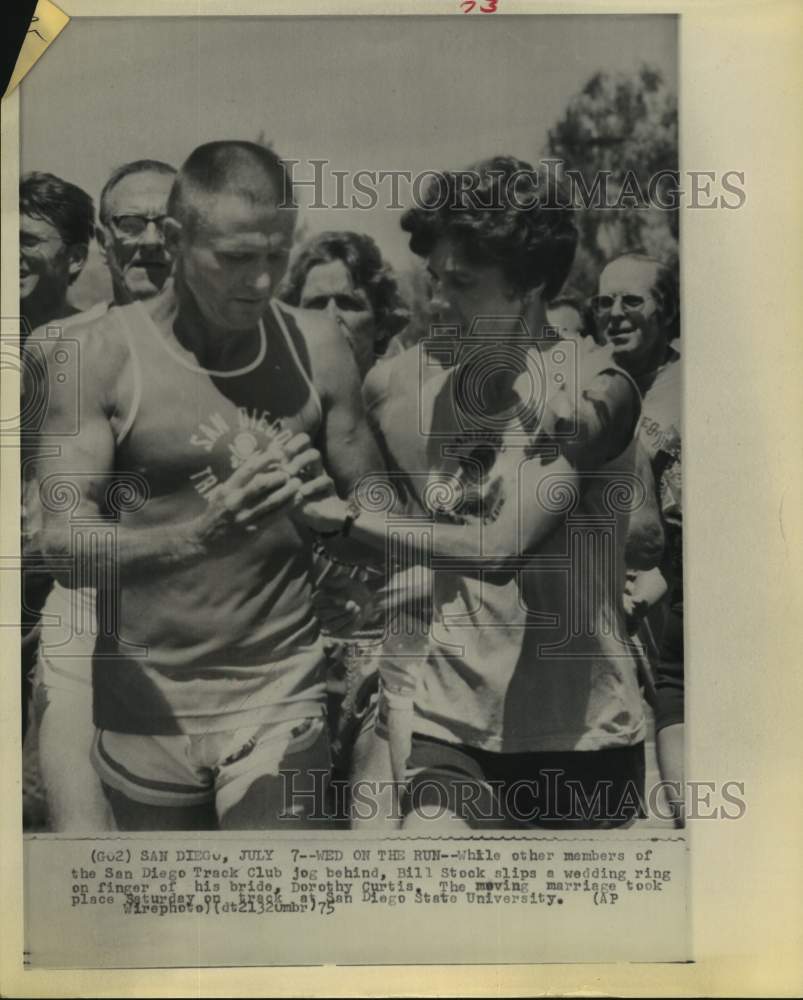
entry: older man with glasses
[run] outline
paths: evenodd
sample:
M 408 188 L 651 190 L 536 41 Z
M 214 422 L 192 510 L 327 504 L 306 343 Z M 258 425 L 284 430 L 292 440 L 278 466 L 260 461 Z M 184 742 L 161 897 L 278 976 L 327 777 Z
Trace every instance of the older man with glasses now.
M 659 566 L 651 573 L 630 574 L 626 599 L 634 610 L 643 614 L 668 591 L 658 643 L 655 710 L 657 750 L 663 778 L 677 786 L 677 795 L 670 801 L 678 824 L 683 822 L 682 784 L 683 780 L 684 661 L 683 634 L 681 422 L 681 370 L 677 340 L 680 334 L 676 267 L 636 251 L 622 255 L 608 264 L 600 276 L 599 293 L 591 301 L 602 338 L 613 347 L 614 358 L 635 380 L 643 395 L 642 414 L 638 434 L 640 444 L 650 457 L 667 543 Z
M 112 279 L 115 304 L 121 305 L 152 297 L 161 290 L 171 270 L 171 259 L 165 243 L 163 232 L 167 198 L 176 173 L 175 168 L 160 161 L 146 159 L 125 164 L 114 171 L 103 188 L 100 201 L 98 240 Z

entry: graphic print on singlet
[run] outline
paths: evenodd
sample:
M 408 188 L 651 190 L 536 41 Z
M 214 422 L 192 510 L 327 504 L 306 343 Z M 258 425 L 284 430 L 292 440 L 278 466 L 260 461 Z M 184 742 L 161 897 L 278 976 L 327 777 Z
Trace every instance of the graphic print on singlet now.
M 257 531 L 239 533 L 194 565 L 121 579 L 118 600 L 99 602 L 99 615 L 104 622 L 94 661 L 95 714 L 98 727 L 124 732 L 162 734 L 232 728 L 252 721 L 308 717 L 319 713 L 323 697 L 322 646 L 311 602 L 311 547 L 309 537 L 287 515 L 261 525 Z M 115 471 L 137 475 L 147 483 L 148 501 L 137 510 L 120 512 L 118 521 L 129 530 L 177 527 L 202 514 L 211 488 L 223 481 L 255 450 L 270 447 L 278 429 L 288 437 L 303 431 L 315 441 L 321 422 L 321 403 L 298 353 L 303 343 L 291 315 L 275 308 L 265 313 L 258 337 L 244 344 L 244 363 L 229 372 L 208 371 L 173 338 L 169 340 L 154 325 L 145 306 L 138 304 L 119 310 L 130 332 L 129 344 L 143 374 L 141 398 L 124 442 L 115 454 Z M 122 642 L 145 646 L 146 654 L 136 658 L 119 653 Z
M 663 516 L 668 523 L 678 525 L 682 524 L 682 474 L 681 401 L 681 368 L 677 352 L 673 352 L 673 358 L 660 369 L 652 385 L 645 393 L 639 435 L 651 458 L 656 477 Z
M 659 370 L 652 384 L 644 395 L 639 437 L 650 456 L 665 528 L 665 554 L 661 568 L 669 587 L 669 604 L 682 617 L 683 597 L 682 490 L 681 378 L 681 364 L 676 342 L 670 353 L 670 359 Z M 682 650 L 682 628 L 675 633 Z

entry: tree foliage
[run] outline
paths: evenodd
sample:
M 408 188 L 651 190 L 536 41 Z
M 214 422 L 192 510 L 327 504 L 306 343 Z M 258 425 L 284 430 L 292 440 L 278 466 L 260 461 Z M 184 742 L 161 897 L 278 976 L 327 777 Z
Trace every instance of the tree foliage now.
M 638 246 L 662 257 L 677 253 L 678 210 L 657 207 L 657 202 L 669 203 L 676 180 L 667 173 L 678 169 L 678 123 L 676 94 L 667 87 L 659 71 L 644 65 L 635 75 L 595 73 L 579 93 L 570 100 L 562 118 L 549 130 L 544 156 L 562 160 L 566 169 L 582 175 L 585 191 L 592 191 L 596 178 L 606 177 L 607 191 L 604 198 L 595 198 L 591 206 L 577 212 L 581 240 L 571 284 L 590 294 L 601 266 L 620 251 Z

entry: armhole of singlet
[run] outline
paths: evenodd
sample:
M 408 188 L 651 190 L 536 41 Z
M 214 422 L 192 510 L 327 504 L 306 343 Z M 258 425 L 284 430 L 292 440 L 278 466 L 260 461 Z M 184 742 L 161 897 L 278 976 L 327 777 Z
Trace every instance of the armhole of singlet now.
M 318 421 L 323 422 L 323 408 L 320 396 L 310 376 L 302 362 L 286 324 L 285 318 L 276 302 L 272 299 L 270 304 L 275 317 L 290 352 L 302 376 L 309 388 L 313 400 L 318 412 Z
M 116 312 L 132 362 L 133 390 L 131 405 L 128 415 L 122 424 L 116 438 L 116 446 L 120 446 L 130 431 L 136 417 L 140 405 L 142 392 L 142 375 L 139 357 L 135 348 L 135 339 L 126 319 L 123 307 Z

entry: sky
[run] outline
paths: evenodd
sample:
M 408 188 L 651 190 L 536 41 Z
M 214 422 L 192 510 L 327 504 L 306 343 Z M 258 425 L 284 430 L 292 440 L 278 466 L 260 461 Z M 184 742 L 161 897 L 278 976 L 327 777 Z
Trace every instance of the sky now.
M 106 177 L 117 165 L 133 159 L 156 158 L 179 165 L 196 145 L 216 138 L 256 139 L 261 133 L 283 157 L 299 160 L 296 177 L 312 177 L 311 159 L 325 159 L 327 181 L 334 192 L 331 170 L 424 170 L 462 167 L 485 156 L 508 152 L 531 162 L 542 154 L 548 129 L 560 118 L 567 103 L 595 71 L 634 71 L 642 62 L 658 68 L 672 88 L 677 84 L 677 21 L 670 16 L 541 16 L 490 17 L 108 18 L 75 18 L 21 85 L 21 169 L 47 170 L 80 185 L 97 199 Z M 307 231 L 353 228 L 373 235 L 392 264 L 403 269 L 411 262 L 405 236 L 399 228 L 400 209 L 305 209 Z M 96 252 L 89 265 L 98 268 Z

